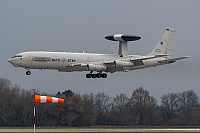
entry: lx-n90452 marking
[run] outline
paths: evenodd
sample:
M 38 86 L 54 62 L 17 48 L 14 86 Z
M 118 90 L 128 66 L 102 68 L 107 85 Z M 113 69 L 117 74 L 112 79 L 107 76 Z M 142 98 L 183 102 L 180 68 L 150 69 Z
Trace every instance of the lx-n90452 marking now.
M 57 70 L 60 72 L 88 71 L 90 72 L 86 74 L 86 78 L 106 78 L 108 72 L 112 73 L 117 72 L 127 72 L 131 70 L 142 69 L 150 67 L 155 67 L 161 65 L 170 64 L 182 59 L 189 58 L 189 56 L 185 56 L 176 58 L 171 57 L 173 43 L 176 30 L 173 28 L 168 28 L 165 33 L 161 39 L 150 53 L 144 56 L 140 55 L 128 55 L 128 51 L 127 42 L 130 41 L 135 41 L 141 39 L 141 37 L 137 36 L 122 34 L 117 34 L 104 37 L 107 39 L 113 41 L 118 41 L 119 45 L 118 54 L 107 54 L 85 53 L 59 52 L 32 51 L 28 52 L 23 52 L 15 55 L 7 60 L 15 67 L 21 67 L 27 69 L 26 75 L 30 75 L 31 73 L 30 69 L 44 69 Z

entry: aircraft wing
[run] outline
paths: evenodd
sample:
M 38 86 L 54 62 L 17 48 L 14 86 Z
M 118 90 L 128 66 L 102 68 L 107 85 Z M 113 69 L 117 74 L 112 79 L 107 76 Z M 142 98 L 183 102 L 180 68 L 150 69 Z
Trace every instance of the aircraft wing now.
M 141 62 L 142 60 L 146 60 L 156 58 L 170 56 L 172 55 L 164 54 L 156 54 L 158 55 L 144 56 L 146 57 L 136 58 L 131 58 L 130 61 L 133 62 Z M 108 66 L 110 66 L 114 64 L 115 64 L 116 61 L 104 61 L 103 63 Z
M 176 58 L 168 59 L 160 61 L 157 62 L 161 63 L 172 63 L 177 61 L 178 60 L 185 59 L 186 58 L 190 58 L 190 56 L 183 56 L 185 57 L 180 57 Z
M 114 64 L 115 61 L 104 61 L 103 63 L 107 65 L 111 65 Z
M 145 60 L 156 58 L 162 57 L 171 56 L 167 54 L 159 54 L 157 55 L 147 56 L 140 58 L 131 58 L 130 61 L 135 62 Z

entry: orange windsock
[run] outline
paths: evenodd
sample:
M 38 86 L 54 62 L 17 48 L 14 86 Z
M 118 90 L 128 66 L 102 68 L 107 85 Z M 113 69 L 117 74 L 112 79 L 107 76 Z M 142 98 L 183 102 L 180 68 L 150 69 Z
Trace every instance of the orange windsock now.
M 54 97 L 46 96 L 35 95 L 34 98 L 34 103 L 64 103 L 64 99 Z

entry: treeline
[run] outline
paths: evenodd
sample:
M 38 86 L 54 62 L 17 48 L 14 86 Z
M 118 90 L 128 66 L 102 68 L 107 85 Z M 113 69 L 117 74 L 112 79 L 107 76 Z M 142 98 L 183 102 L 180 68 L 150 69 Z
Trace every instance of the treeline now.
M 85 94 L 83 95 L 74 93 L 70 90 L 66 90 L 62 92 L 59 92 L 53 96 L 61 97 L 65 99 L 65 103 L 60 105 L 56 104 L 37 104 L 36 112 L 37 116 L 37 126 L 95 126 L 99 125 L 108 126 L 200 126 L 200 108 L 197 94 L 192 90 L 176 93 L 171 93 L 165 94 L 161 97 L 161 101 L 160 105 L 157 104 L 157 100 L 149 94 L 149 92 L 141 87 L 135 89 L 130 97 L 122 93 L 113 97 L 111 97 L 102 92 L 97 94 Z M 17 85 L 12 85 L 10 81 L 7 79 L 0 78 L 0 126 L 33 126 L 33 90 L 28 90 L 22 89 Z

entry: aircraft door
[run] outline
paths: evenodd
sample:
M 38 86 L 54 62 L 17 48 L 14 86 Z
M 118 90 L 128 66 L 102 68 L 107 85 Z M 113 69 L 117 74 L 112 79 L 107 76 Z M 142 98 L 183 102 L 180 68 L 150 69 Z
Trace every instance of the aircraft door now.
M 66 68 L 66 67 L 68 63 L 66 58 L 61 58 L 60 62 L 63 62 L 61 63 L 60 63 L 60 67 L 61 69 Z
M 32 54 L 27 54 L 27 61 L 32 61 Z

